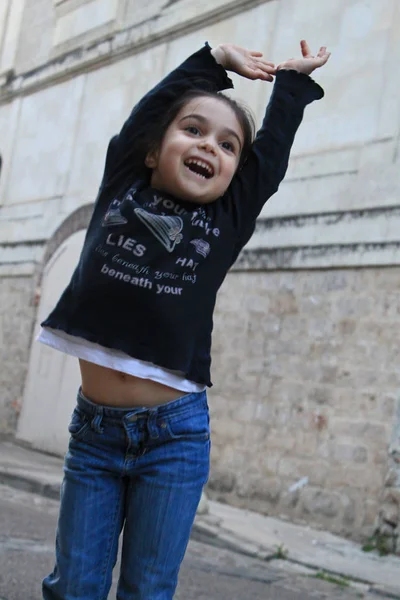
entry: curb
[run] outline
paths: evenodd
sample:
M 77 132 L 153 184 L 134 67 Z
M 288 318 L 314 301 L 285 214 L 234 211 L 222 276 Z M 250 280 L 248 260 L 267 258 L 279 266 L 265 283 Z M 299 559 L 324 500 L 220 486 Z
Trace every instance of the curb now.
M 61 484 L 47 484 L 33 477 L 24 476 L 9 472 L 10 471 L 0 470 L 0 484 L 6 485 L 19 490 L 40 495 L 53 500 L 59 500 L 60 496 Z
M 228 532 L 221 532 L 221 530 L 214 526 L 202 523 L 199 523 L 195 521 L 192 528 L 191 538 L 196 541 L 220 548 L 233 551 L 240 554 L 253 558 L 266 561 L 272 560 L 276 552 L 275 551 L 267 552 L 251 542 L 239 540 L 238 538 Z
M 223 532 L 215 526 L 205 523 L 199 523 L 195 521 L 192 530 L 192 539 L 213 546 L 233 551 L 239 554 L 245 555 L 254 559 L 261 560 L 273 565 L 274 561 L 279 559 L 276 553 L 276 549 L 267 550 L 250 542 L 242 540 L 228 532 Z M 369 581 L 364 581 L 344 575 L 338 571 L 328 570 L 304 563 L 298 560 L 291 559 L 290 556 L 284 559 L 289 565 L 297 565 L 309 570 L 311 577 L 321 571 L 329 575 L 347 580 L 351 588 L 356 589 L 360 586 L 364 586 L 370 594 L 375 595 L 379 598 L 394 600 L 400 600 L 400 590 L 396 590 L 377 585 Z
M 387 588 L 384 588 L 375 586 L 371 586 L 370 593 L 375 595 L 379 598 L 380 597 L 386 599 L 396 600 L 400 600 L 400 592 L 396 591 L 393 591 Z

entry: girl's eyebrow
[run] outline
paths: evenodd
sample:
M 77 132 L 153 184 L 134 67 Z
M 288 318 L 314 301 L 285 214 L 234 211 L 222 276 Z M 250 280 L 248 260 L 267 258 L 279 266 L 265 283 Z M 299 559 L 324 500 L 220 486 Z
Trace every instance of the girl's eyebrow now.
M 180 123 L 186 119 L 196 119 L 202 123 L 204 124 L 208 124 L 208 119 L 202 115 L 201 115 L 193 113 L 192 114 L 184 116 L 179 122 Z M 239 144 L 240 151 L 242 148 L 242 144 L 240 138 L 237 133 L 233 130 L 229 128 L 224 128 L 224 133 L 225 133 L 232 136 L 236 138 Z

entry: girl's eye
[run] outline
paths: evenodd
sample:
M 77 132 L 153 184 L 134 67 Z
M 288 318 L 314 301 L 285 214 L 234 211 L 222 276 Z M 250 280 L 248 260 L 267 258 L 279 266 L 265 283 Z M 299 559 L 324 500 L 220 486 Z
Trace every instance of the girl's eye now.
M 187 126 L 185 130 L 190 133 L 194 135 L 200 135 L 200 132 L 198 128 L 194 126 Z
M 224 142 L 221 144 L 223 148 L 231 152 L 234 152 L 234 147 L 232 143 L 228 142 Z

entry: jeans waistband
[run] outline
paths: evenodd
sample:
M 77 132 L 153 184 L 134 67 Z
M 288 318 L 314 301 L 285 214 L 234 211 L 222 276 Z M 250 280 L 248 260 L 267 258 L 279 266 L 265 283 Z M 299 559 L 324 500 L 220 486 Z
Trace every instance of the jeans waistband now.
M 106 418 L 120 420 L 125 416 L 133 414 L 146 416 L 149 415 L 166 417 L 173 414 L 175 416 L 188 410 L 192 410 L 202 404 L 205 409 L 209 409 L 208 408 L 206 391 L 187 394 L 175 400 L 162 404 L 150 407 L 132 407 L 126 408 L 105 406 L 94 403 L 84 395 L 81 388 L 79 388 L 77 399 L 77 406 L 86 414 L 93 417 L 100 415 Z

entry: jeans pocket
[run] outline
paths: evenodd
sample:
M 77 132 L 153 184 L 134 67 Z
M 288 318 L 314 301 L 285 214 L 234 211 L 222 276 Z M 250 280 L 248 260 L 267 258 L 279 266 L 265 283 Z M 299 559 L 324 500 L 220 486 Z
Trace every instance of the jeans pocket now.
M 210 437 L 209 416 L 208 411 L 205 410 L 195 414 L 186 413 L 175 417 L 170 417 L 166 423 L 166 427 L 170 437 L 174 439 L 184 439 L 196 441 L 207 441 Z
M 90 427 L 90 422 L 87 416 L 76 406 L 72 415 L 68 430 L 72 437 L 76 439 L 82 438 L 83 436 Z

